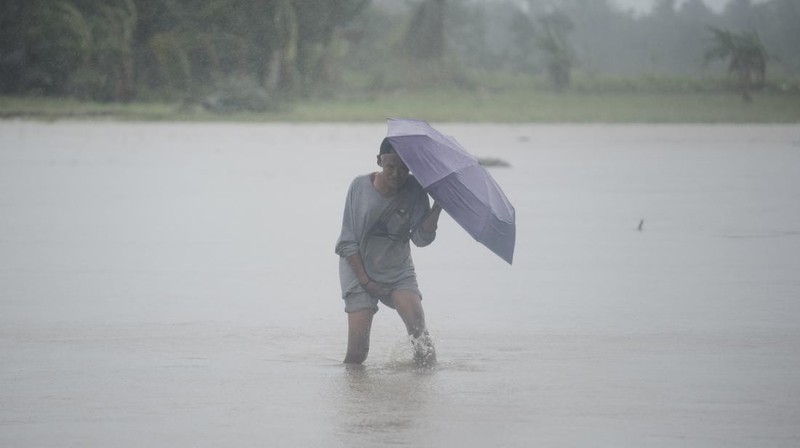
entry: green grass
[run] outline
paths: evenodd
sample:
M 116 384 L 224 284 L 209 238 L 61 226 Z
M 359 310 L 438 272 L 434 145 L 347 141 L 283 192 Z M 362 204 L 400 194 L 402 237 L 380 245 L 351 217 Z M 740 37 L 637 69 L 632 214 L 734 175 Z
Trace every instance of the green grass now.
M 175 104 L 163 103 L 99 103 L 77 100 L 69 98 L 37 97 L 15 97 L 1 96 L 0 101 L 0 118 L 19 118 L 49 120 L 62 119 L 111 119 L 134 120 L 156 120 L 177 119 L 176 112 L 178 108 Z
M 346 101 L 340 100 L 297 104 L 287 115 L 289 120 L 306 121 L 366 121 L 391 117 L 422 117 L 434 121 L 451 121 L 517 123 L 521 122 L 658 123 L 800 123 L 800 94 L 759 96 L 754 103 L 746 104 L 734 94 L 686 93 L 675 94 L 633 93 L 604 94 L 592 93 L 582 94 L 568 93 L 564 94 L 512 91 L 510 92 L 460 94 L 456 93 L 432 92 L 427 94 L 382 96 L 378 98 Z
M 186 108 L 177 103 L 133 103 L 129 104 L 84 102 L 71 99 L 46 98 L 0 97 L 0 118 L 17 118 L 46 120 L 69 119 L 102 119 L 158 121 L 330 122 L 377 122 L 389 117 L 415 117 L 440 122 L 554 123 L 558 122 L 575 123 L 800 123 L 800 92 L 773 92 L 755 94 L 753 103 L 745 103 L 736 93 L 716 92 L 678 92 L 558 93 L 517 86 L 511 88 L 477 89 L 452 89 L 405 91 L 371 95 L 361 94 L 332 96 L 324 99 L 298 100 L 273 112 L 215 114 L 198 107 Z

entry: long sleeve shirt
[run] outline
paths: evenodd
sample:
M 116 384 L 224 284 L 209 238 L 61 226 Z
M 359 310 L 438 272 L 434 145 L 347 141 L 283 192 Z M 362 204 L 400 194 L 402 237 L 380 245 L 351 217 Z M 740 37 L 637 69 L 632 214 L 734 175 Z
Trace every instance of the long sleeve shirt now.
M 394 196 L 384 197 L 373 186 L 371 174 L 358 176 L 350 185 L 345 205 L 341 232 L 334 251 L 340 256 L 340 277 L 343 295 L 361 288 L 346 258 L 356 253 L 360 254 L 367 274 L 372 279 L 381 283 L 392 284 L 415 274 L 409 241 L 420 247 L 427 246 L 435 239 L 435 232 L 425 232 L 422 228 L 421 224 L 430 211 L 428 196 L 414 177 L 410 176 L 405 184 Z

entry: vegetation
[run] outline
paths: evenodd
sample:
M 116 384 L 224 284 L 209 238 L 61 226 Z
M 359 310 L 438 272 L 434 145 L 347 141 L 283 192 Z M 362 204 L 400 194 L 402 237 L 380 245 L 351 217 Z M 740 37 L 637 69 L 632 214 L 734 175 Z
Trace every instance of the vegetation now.
M 762 88 L 766 82 L 767 55 L 766 50 L 757 33 L 751 32 L 734 33 L 730 31 L 714 28 L 710 28 L 714 35 L 713 45 L 707 51 L 705 57 L 706 61 L 721 59 L 729 61 L 729 71 L 736 76 L 738 86 L 741 91 L 743 99 L 747 101 L 752 101 L 750 91 Z
M 219 85 L 241 81 L 244 86 L 253 85 L 269 93 L 291 95 L 306 91 L 313 83 L 331 83 L 338 42 L 337 33 L 368 4 L 368 0 L 165 0 L 6 0 L 0 12 L 0 23 L 3 29 L 0 41 L 0 92 L 14 94 L 37 93 L 48 95 L 67 95 L 102 101 L 123 101 L 150 96 L 185 98 L 216 90 Z
M 556 11 L 545 15 L 539 19 L 542 26 L 542 34 L 539 38 L 539 43 L 547 58 L 547 71 L 552 84 L 556 91 L 562 91 L 568 88 L 571 82 L 571 72 L 574 61 L 573 51 L 567 36 L 573 31 L 574 25 L 567 15 L 560 11 Z
M 491 88 L 479 90 L 449 89 L 417 89 L 374 95 L 347 95 L 323 98 L 300 99 L 269 111 L 236 111 L 220 114 L 199 106 L 189 107 L 183 102 L 117 103 L 102 103 L 43 97 L 0 97 L 0 118 L 17 117 L 41 119 L 102 119 L 192 121 L 274 121 L 379 122 L 388 117 L 415 117 L 437 122 L 485 122 L 508 123 L 542 122 L 547 123 L 569 122 L 574 123 L 800 123 L 800 90 L 788 91 L 764 90 L 755 102 L 743 108 L 740 98 L 723 91 L 671 91 L 671 83 L 665 85 L 662 93 L 636 87 L 638 80 L 625 84 L 615 80 L 600 85 L 600 89 L 591 89 L 589 80 L 575 79 L 585 90 L 558 93 L 529 80 L 507 80 L 501 85 L 493 82 Z
M 653 10 L 645 14 L 619 10 L 608 0 L 326 0 L 6 0 L 0 12 L 0 100 L 0 115 L 61 115 L 41 110 L 48 106 L 63 111 L 70 105 L 78 116 L 109 113 L 115 116 L 178 117 L 184 118 L 226 116 L 301 119 L 315 114 L 303 111 L 312 106 L 358 120 L 361 112 L 346 113 L 345 107 L 384 113 L 383 103 L 410 104 L 458 119 L 476 120 L 480 115 L 500 120 L 634 120 L 673 121 L 663 113 L 635 115 L 624 112 L 632 102 L 670 103 L 665 93 L 676 94 L 676 102 L 687 101 L 695 94 L 714 99 L 731 89 L 750 99 L 759 91 L 755 103 L 730 107 L 762 110 L 758 102 L 778 106 L 787 98 L 795 98 L 800 71 L 800 11 L 795 0 L 730 0 L 726 9 L 715 13 L 700 0 L 659 0 Z M 532 113 L 522 103 L 546 104 L 553 114 Z M 595 101 L 607 103 L 611 119 L 592 109 Z M 716 113 L 701 106 L 700 121 L 715 121 Z M 736 117 L 721 113 L 734 122 L 751 116 L 751 111 Z M 587 113 L 572 110 L 583 97 Z M 682 103 L 689 122 L 692 108 Z M 455 103 L 474 110 L 457 110 Z

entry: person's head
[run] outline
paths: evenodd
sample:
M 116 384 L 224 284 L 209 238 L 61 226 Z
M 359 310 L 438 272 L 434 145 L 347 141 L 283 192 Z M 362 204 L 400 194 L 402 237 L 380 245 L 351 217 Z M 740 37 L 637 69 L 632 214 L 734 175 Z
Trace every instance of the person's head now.
M 386 137 L 381 144 L 377 160 L 378 165 L 382 168 L 383 176 L 391 188 L 398 189 L 404 185 L 409 176 L 409 170 Z

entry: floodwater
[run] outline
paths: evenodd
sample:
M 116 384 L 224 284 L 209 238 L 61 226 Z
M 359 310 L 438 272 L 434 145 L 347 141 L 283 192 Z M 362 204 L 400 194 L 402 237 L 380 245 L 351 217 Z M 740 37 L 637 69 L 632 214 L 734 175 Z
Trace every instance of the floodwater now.
M 343 367 L 346 329 L 334 251 L 347 184 L 356 175 L 376 169 L 374 155 L 385 132 L 384 124 L 201 124 L 4 121 L 0 131 L 0 447 L 267 446 L 362 447 L 394 446 L 797 447 L 800 439 L 800 126 L 491 125 L 435 124 L 478 156 L 501 158 L 512 167 L 491 169 L 517 210 L 516 262 L 511 267 L 475 242 L 447 216 L 442 217 L 436 243 L 414 252 L 429 325 L 441 360 L 434 370 L 415 369 L 399 317 L 384 307 L 375 318 L 370 357 L 362 368 Z

